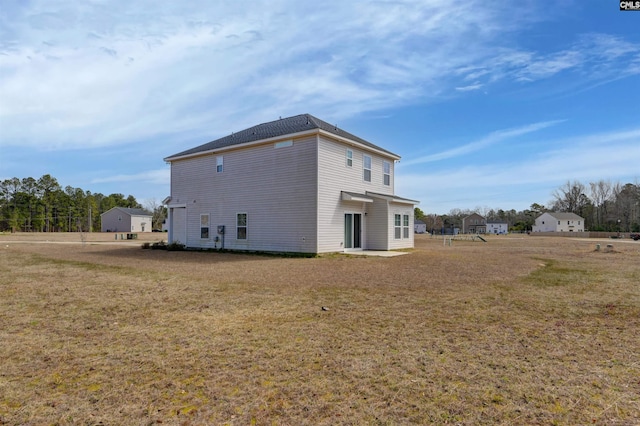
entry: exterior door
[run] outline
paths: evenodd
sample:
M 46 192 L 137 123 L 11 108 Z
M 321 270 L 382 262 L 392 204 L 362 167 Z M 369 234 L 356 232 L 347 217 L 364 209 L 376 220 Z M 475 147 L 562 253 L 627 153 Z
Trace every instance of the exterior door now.
M 362 248 L 361 236 L 362 224 L 362 215 L 358 213 L 345 213 L 344 228 L 344 244 L 345 250 L 356 250 Z
M 170 243 L 176 242 L 182 244 L 187 244 L 186 214 L 186 208 L 172 208 L 171 223 L 170 231 L 171 233 L 170 238 Z

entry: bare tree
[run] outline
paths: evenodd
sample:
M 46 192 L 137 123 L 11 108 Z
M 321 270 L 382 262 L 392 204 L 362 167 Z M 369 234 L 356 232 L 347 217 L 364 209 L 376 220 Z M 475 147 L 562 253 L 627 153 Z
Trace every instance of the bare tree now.
M 154 198 L 150 198 L 145 203 L 145 208 L 151 212 L 152 212 L 152 229 L 157 230 L 162 230 L 162 225 L 166 217 L 166 208 Z
M 595 209 L 595 225 L 599 227 L 603 225 L 604 220 L 607 216 L 607 211 L 612 193 L 612 185 L 610 181 L 600 180 L 599 181 L 590 183 L 590 191 L 591 199 L 596 208 Z
M 589 202 L 589 198 L 584 194 L 585 190 L 585 185 L 577 181 L 572 182 L 568 180 L 565 184 L 553 192 L 554 202 L 554 210 L 579 214 L 580 215 Z

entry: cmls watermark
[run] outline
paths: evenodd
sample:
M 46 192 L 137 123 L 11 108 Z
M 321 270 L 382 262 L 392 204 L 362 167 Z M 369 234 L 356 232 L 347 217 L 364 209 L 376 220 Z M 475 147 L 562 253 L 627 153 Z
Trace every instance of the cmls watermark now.
M 620 10 L 623 11 L 640 11 L 640 1 L 620 1 Z

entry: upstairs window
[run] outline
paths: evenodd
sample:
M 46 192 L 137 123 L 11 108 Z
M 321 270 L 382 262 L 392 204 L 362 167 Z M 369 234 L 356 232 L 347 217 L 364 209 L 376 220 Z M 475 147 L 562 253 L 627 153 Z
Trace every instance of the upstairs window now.
M 363 155 L 363 180 L 367 182 L 371 182 L 371 157 L 366 155 Z
M 223 156 L 217 156 L 216 159 L 216 172 L 218 173 L 222 173 L 223 171 Z
M 353 151 L 349 149 L 347 149 L 346 152 L 346 166 L 348 167 L 352 167 L 353 163 Z
M 386 161 L 383 161 L 383 184 L 386 186 L 390 186 L 390 173 L 391 171 L 390 162 Z

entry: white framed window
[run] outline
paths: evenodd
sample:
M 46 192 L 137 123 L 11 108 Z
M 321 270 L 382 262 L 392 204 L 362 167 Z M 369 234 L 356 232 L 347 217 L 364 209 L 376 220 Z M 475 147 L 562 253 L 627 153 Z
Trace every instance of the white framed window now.
M 209 214 L 201 214 L 200 217 L 200 238 L 203 239 L 209 239 Z
M 404 239 L 408 239 L 409 237 L 409 215 L 405 214 L 404 216 L 403 214 L 403 237 Z
M 383 184 L 386 186 L 390 186 L 391 165 L 389 161 L 383 161 Z
M 363 155 L 363 180 L 367 182 L 371 182 L 371 165 L 372 161 L 371 160 L 371 156 L 365 155 Z
M 247 213 L 237 213 L 236 232 L 236 238 L 239 240 L 246 240 L 247 238 Z
M 395 214 L 394 217 L 394 238 L 397 239 L 401 239 L 402 235 L 402 216 L 399 214 Z
M 217 156 L 216 159 L 216 172 L 218 173 L 222 173 L 223 171 L 223 156 Z
M 346 152 L 346 166 L 348 167 L 352 167 L 353 163 L 353 152 L 351 149 L 347 149 Z
M 280 148 L 289 147 L 293 145 L 293 140 L 289 140 L 285 141 L 276 142 L 274 145 L 275 149 Z

